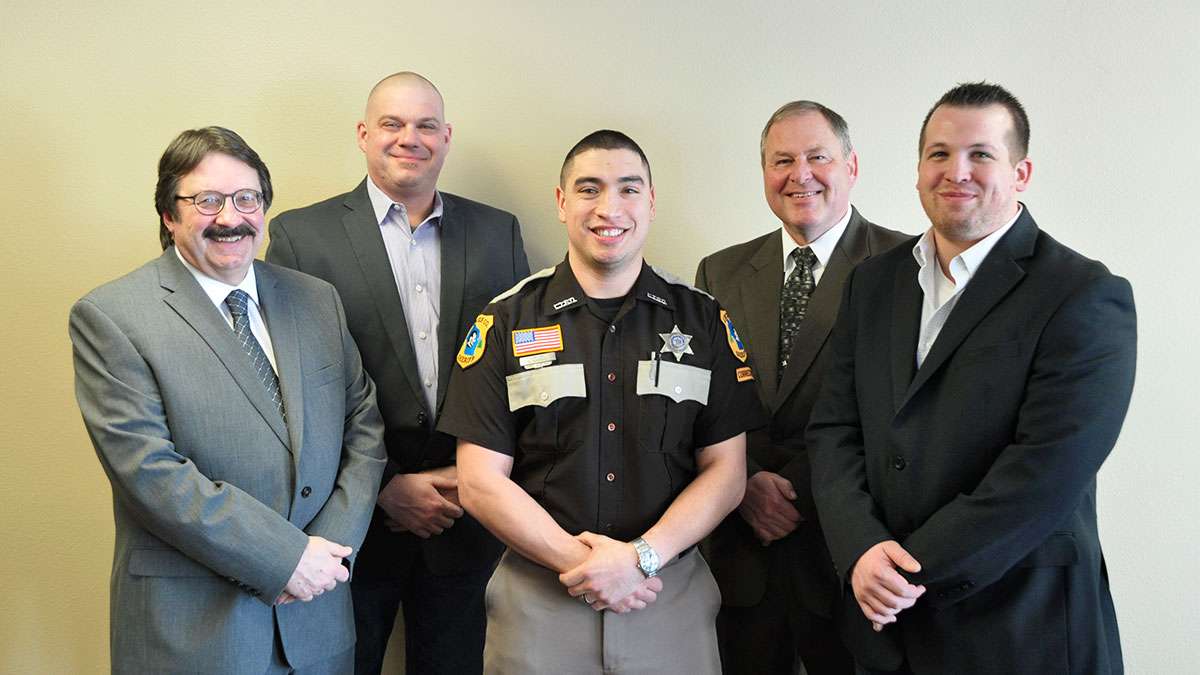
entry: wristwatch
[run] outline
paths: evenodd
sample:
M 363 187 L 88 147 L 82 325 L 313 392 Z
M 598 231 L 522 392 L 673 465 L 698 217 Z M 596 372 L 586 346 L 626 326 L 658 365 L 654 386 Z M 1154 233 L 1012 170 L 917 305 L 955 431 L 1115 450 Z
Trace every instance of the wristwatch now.
M 638 537 L 631 542 L 634 547 L 638 557 L 638 566 L 641 572 L 648 578 L 656 576 L 660 568 L 660 560 L 657 553 L 642 537 Z

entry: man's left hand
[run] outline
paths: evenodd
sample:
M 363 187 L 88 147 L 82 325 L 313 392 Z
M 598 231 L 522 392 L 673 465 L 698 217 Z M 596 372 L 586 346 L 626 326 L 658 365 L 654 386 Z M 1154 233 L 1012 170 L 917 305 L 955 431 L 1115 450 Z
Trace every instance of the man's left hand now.
M 573 597 L 586 596 L 603 607 L 616 607 L 639 587 L 646 579 L 638 566 L 637 553 L 630 543 L 618 541 L 605 536 L 584 531 L 575 538 L 588 546 L 591 550 L 587 558 L 574 568 L 560 574 L 559 579 Z

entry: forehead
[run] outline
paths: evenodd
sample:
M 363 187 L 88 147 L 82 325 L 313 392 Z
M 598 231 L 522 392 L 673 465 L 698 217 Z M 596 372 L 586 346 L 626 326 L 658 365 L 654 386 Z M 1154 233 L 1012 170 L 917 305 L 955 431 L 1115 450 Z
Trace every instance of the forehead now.
M 766 140 L 767 150 L 781 149 L 795 150 L 794 145 L 832 145 L 836 146 L 840 145 L 832 128 L 824 116 L 815 111 L 806 111 L 785 117 L 774 124 L 768 132 Z
M 999 103 L 986 106 L 978 107 L 944 106 L 937 108 L 931 116 L 925 132 L 925 146 L 937 143 L 969 145 L 987 144 L 1004 147 L 1008 135 L 1013 132 L 1013 122 L 1009 111 Z
M 635 176 L 640 177 L 643 182 L 648 182 L 646 167 L 637 153 L 629 149 L 621 148 L 619 149 L 589 149 L 572 158 L 566 178 L 568 183 L 583 177 L 604 180 L 613 180 Z
M 181 192 L 190 193 L 189 189 L 200 190 L 218 190 L 231 193 L 239 189 L 247 188 L 262 189 L 257 171 L 244 161 L 223 153 L 209 152 L 192 171 L 184 175 L 180 180 Z
M 372 118 L 387 116 L 442 119 L 444 114 L 442 100 L 439 94 L 427 84 L 416 80 L 400 79 L 381 84 L 370 96 L 367 107 L 367 117 Z

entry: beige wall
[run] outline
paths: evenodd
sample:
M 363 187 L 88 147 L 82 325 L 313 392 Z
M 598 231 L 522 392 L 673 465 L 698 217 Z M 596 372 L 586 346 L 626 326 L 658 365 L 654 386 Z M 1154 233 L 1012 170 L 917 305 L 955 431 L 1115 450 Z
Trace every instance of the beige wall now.
M 854 202 L 873 220 L 915 233 L 925 226 L 913 186 L 917 127 L 930 102 L 956 81 L 987 78 L 1006 84 L 1024 99 L 1033 121 L 1031 211 L 1051 234 L 1132 279 L 1141 315 L 1140 377 L 1124 435 L 1100 477 L 1101 525 L 1131 673 L 1178 672 L 1196 664 L 1197 539 L 1200 422 L 1194 393 L 1200 365 L 1197 355 L 1196 162 L 1200 144 L 1199 11 L 1187 0 L 1123 9 L 1102 3 L 804 3 L 617 2 L 603 3 L 332 2 L 314 3 L 57 3 L 4 2 L 0 10 L 0 202 L 4 207 L 0 356 L 0 508 L 4 549 L 0 561 L 0 672 L 103 672 L 107 663 L 107 582 L 112 540 L 109 491 L 74 404 L 66 316 L 73 299 L 159 253 L 152 197 L 157 157 L 177 131 L 214 123 L 237 129 L 262 154 L 275 176 L 277 212 L 347 190 L 364 172 L 352 131 L 368 88 L 379 76 L 404 67 L 424 72 L 442 88 L 456 132 L 442 187 L 515 211 L 523 222 L 534 266 L 555 262 L 566 244 L 552 209 L 552 188 L 562 155 L 582 134 L 604 125 L 623 129 L 642 142 L 653 163 L 660 201 L 647 257 L 688 279 L 701 255 L 773 228 L 757 169 L 757 134 L 772 109 L 791 98 L 817 98 L 842 112 L 851 124 L 862 167 Z

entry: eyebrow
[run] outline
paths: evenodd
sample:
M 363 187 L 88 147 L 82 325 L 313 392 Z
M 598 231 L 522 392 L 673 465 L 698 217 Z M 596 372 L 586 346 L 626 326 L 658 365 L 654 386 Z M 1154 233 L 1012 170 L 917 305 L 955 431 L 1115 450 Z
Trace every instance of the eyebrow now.
M 644 184 L 645 180 L 640 175 L 632 175 L 617 178 L 616 182 L 620 184 Z M 598 177 L 582 176 L 575 179 L 573 183 L 574 187 L 589 183 L 603 183 L 604 181 Z

